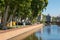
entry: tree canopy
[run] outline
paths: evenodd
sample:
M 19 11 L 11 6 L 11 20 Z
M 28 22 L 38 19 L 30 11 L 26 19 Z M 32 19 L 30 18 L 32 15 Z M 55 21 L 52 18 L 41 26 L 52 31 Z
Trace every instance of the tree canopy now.
M 43 11 L 43 9 L 45 9 L 46 8 L 48 4 L 48 0 L 0 0 L 0 13 L 2 18 L 2 22 L 3 26 L 6 26 L 7 22 L 8 24 L 10 20 L 17 16 L 17 17 L 24 18 L 29 17 L 33 19 L 37 17 L 37 15 Z

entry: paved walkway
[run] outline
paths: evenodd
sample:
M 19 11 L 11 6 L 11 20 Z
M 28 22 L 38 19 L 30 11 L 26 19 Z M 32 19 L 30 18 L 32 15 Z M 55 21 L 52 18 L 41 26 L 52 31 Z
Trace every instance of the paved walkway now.
M 18 35 L 20 35 L 31 30 L 38 28 L 42 28 L 43 24 L 36 24 L 34 25 L 28 26 L 26 27 L 18 28 L 7 30 L 2 30 L 4 31 L 0 30 L 0 40 L 6 40 Z

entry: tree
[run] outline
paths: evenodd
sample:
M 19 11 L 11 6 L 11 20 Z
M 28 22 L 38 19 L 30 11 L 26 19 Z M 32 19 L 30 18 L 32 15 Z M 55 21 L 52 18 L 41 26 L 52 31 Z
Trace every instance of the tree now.
M 1 18 L 2 22 L 2 27 L 3 29 L 7 29 L 7 25 L 11 20 L 12 19 L 16 17 L 14 16 L 21 17 L 22 19 L 27 17 L 34 19 L 38 14 L 38 12 L 41 12 L 45 7 L 46 9 L 46 7 L 48 3 L 48 1 L 46 0 L 0 0 L 0 8 L 1 14 L 2 20 Z M 32 18 L 32 17 L 33 17 L 34 18 Z
M 40 12 L 41 13 L 42 12 L 45 7 L 46 9 L 47 3 L 48 5 L 48 0 L 32 0 L 31 6 L 32 10 L 32 15 L 34 19 L 38 14 Z
M 2 27 L 4 29 L 6 28 L 7 23 L 9 23 L 11 19 L 15 17 L 16 13 L 19 15 L 21 14 L 23 14 L 22 16 L 24 16 L 27 15 L 28 11 L 27 11 L 29 8 L 31 4 L 30 2 L 31 2 L 31 0 L 2 0 L 0 2 L 1 6 L 2 4 L 5 5 L 0 7 L 1 8 L 3 7 L 4 9 L 3 9 L 4 10 L 2 15 Z M 21 11 L 22 13 L 20 13 Z M 3 4 L 4 3 L 4 4 Z M 20 14 L 19 13 L 20 13 Z

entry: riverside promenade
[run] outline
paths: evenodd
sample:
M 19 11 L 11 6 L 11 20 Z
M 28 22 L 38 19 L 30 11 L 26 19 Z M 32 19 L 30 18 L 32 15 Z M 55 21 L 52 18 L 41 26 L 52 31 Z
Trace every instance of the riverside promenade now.
M 25 26 L 20 28 L 10 29 L 10 30 L 0 30 L 0 40 L 22 40 L 23 38 L 27 37 L 27 35 L 29 35 L 32 34 L 33 32 L 43 28 L 44 25 L 43 24 L 34 24 L 35 25 Z M 29 31 L 31 31 L 30 33 Z M 27 32 L 28 32 L 28 33 Z M 29 34 L 28 34 L 29 33 Z M 19 36 L 19 37 L 18 37 Z

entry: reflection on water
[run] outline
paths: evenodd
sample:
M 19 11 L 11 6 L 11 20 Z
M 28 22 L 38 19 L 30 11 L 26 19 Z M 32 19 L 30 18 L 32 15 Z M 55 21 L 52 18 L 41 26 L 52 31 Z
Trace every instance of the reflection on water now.
M 46 25 L 48 26 L 44 26 L 43 30 L 40 31 L 40 30 L 30 36 L 23 40 L 60 40 L 60 26 L 56 25 Z
M 30 36 L 23 40 L 38 40 L 38 38 L 34 35 L 36 34 L 34 34 Z

